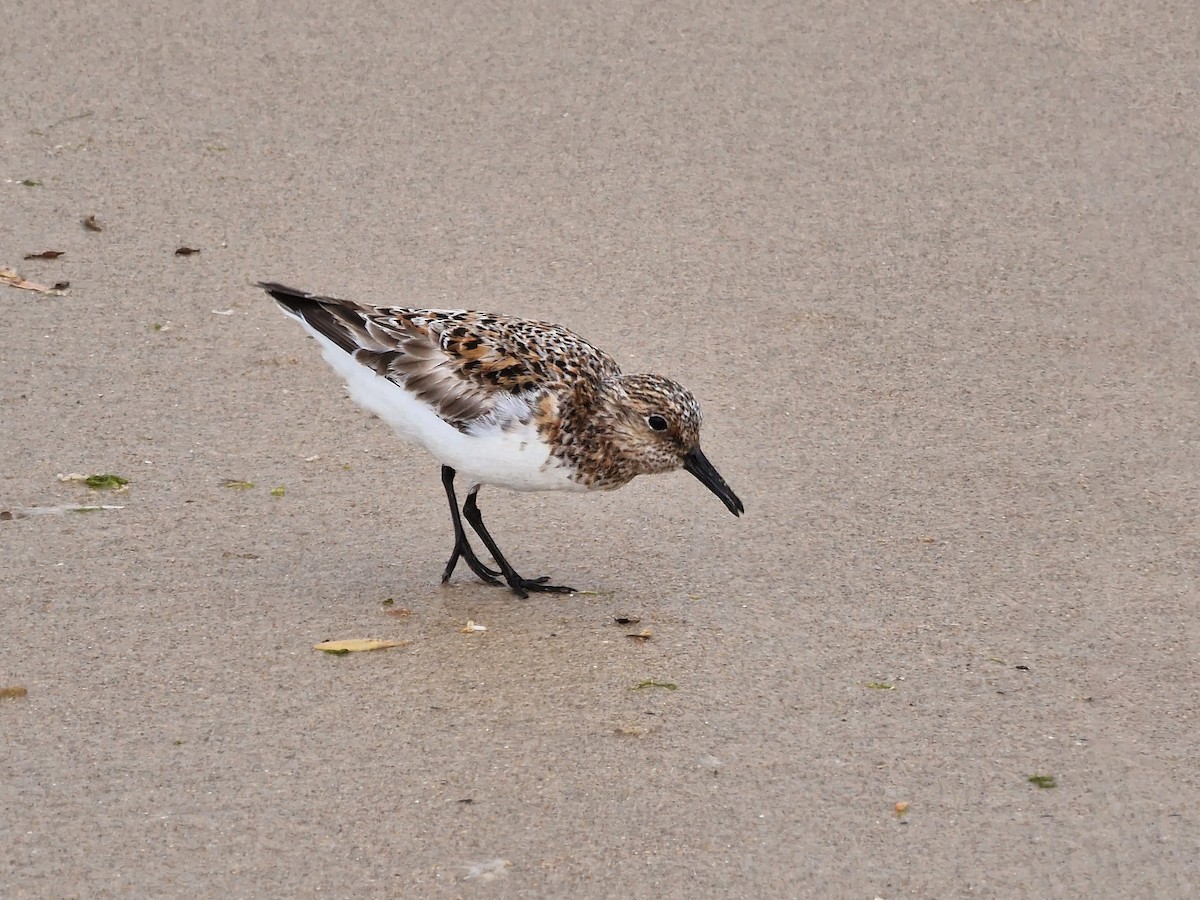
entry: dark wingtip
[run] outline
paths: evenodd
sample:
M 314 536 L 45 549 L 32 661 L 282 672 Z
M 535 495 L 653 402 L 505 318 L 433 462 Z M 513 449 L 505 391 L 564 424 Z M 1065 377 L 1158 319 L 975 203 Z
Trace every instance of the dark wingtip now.
M 259 281 L 258 285 L 272 297 L 286 313 L 306 323 L 332 341 L 345 352 L 352 354 L 360 348 L 348 332 L 346 318 L 361 317 L 347 309 L 340 301 L 320 296 L 275 282 Z
M 264 290 L 284 308 L 293 312 L 299 312 L 301 307 L 307 302 L 311 302 L 314 298 L 310 293 L 275 282 L 267 281 L 259 281 L 256 285 Z

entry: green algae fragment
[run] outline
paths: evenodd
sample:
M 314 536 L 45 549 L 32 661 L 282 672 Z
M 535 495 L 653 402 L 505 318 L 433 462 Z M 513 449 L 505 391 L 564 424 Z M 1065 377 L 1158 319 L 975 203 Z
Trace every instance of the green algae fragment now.
M 118 475 L 109 473 L 103 474 L 94 474 L 89 476 L 84 480 L 86 485 L 90 488 L 101 490 L 113 490 L 124 486 L 129 483 L 128 479 Z
M 634 691 L 649 688 L 659 688 L 674 691 L 678 689 L 678 685 L 670 682 L 660 682 L 653 680 L 644 680 L 633 687 Z

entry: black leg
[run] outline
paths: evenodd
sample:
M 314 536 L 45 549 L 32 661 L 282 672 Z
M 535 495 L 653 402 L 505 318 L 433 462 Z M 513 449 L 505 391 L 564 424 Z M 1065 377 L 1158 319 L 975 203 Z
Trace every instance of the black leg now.
M 482 564 L 474 553 L 467 539 L 461 520 L 453 485 L 456 472 L 452 467 L 442 465 L 442 480 L 449 502 L 455 534 L 455 545 L 451 556 L 445 568 L 442 579 L 443 584 L 450 579 L 460 556 L 477 576 L 489 584 L 500 585 L 501 583 L 497 578 L 501 573 Z
M 463 515 L 477 533 L 500 568 L 500 574 L 504 577 L 511 589 L 521 597 L 526 598 L 529 592 L 575 593 L 574 588 L 547 584 L 548 577 L 533 579 L 522 578 L 506 560 L 483 523 L 481 514 L 476 503 L 476 491 L 472 491 L 463 507 Z

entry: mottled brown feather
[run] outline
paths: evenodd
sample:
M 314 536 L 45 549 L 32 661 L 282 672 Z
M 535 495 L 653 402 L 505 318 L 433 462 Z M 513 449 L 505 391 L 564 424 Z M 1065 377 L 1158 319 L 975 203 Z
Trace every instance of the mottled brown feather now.
M 310 294 L 272 283 L 263 285 L 275 299 L 378 374 L 414 393 L 448 422 L 462 430 L 494 413 L 502 396 L 521 395 L 564 390 L 571 394 L 621 373 L 613 358 L 562 326 L 479 312 L 382 307 Z

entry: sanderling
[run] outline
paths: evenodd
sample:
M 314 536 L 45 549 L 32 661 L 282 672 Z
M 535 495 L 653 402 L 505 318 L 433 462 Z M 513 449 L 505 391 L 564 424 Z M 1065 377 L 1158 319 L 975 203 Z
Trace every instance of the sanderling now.
M 613 358 L 561 326 L 480 312 L 379 307 L 307 293 L 268 281 L 259 284 L 320 343 L 327 362 L 346 380 L 351 398 L 391 426 L 402 438 L 424 446 L 439 462 L 452 517 L 455 543 L 441 581 L 448 581 L 460 557 L 482 581 L 499 586 L 501 576 L 514 592 L 573 592 L 572 588 L 549 584 L 548 577 L 524 579 L 510 565 L 485 527 L 475 499 L 482 484 L 518 490 L 612 490 L 640 475 L 686 469 L 718 496 L 735 516 L 745 507 L 703 453 L 699 445 L 700 409 L 692 394 L 674 381 L 652 374 L 623 374 Z M 468 541 L 461 519 L 466 518 L 499 568 L 483 565 Z M 468 493 L 460 514 L 453 483 L 458 472 L 468 480 Z

